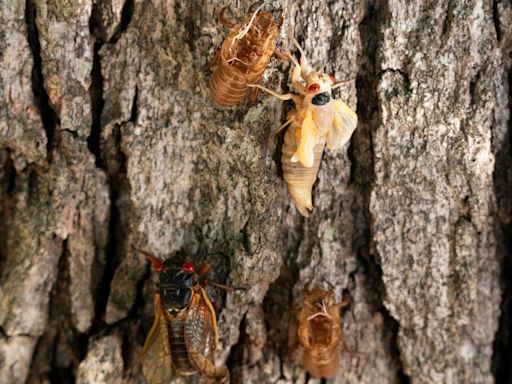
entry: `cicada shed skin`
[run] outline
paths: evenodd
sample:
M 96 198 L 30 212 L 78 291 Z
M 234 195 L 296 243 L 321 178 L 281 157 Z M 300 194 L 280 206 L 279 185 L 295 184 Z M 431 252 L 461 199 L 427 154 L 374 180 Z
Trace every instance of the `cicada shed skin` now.
M 289 58 L 275 50 L 276 40 L 280 27 L 275 23 L 273 15 L 268 12 L 253 11 L 252 6 L 243 23 L 235 24 L 225 20 L 224 15 L 225 8 L 221 12 L 219 18 L 221 23 L 231 30 L 230 35 L 226 38 L 217 54 L 210 65 L 215 68 L 210 80 L 210 92 L 213 98 L 219 105 L 227 107 L 234 106 L 242 102 L 249 90 L 248 84 L 259 83 L 271 58 L 274 53 L 284 60 Z M 257 92 L 253 92 L 256 98 Z
M 317 178 L 321 159 L 325 145 L 331 150 L 339 149 L 348 142 L 357 125 L 357 116 L 343 101 L 332 98 L 332 90 L 345 83 L 334 84 L 334 78 L 320 72 L 312 71 L 301 47 L 293 40 L 301 53 L 300 64 L 290 56 L 295 65 L 291 78 L 292 86 L 299 94 L 290 93 L 281 95 L 255 83 L 249 86 L 259 88 L 282 100 L 292 100 L 296 106 L 288 115 L 287 121 L 280 127 L 278 131 L 290 125 L 285 135 L 282 150 L 282 162 L 284 179 L 291 197 L 297 208 L 302 215 L 307 217 L 313 208 L 312 199 L 312 188 Z
M 325 291 L 320 288 L 315 288 L 311 290 L 305 289 L 303 303 L 298 318 L 298 324 L 297 335 L 301 350 L 299 356 L 299 362 L 312 376 L 326 378 L 335 376 L 338 370 L 340 363 L 341 329 L 341 318 L 339 310 L 343 303 L 336 304 L 334 298 L 334 293 L 331 291 Z
M 155 270 L 160 273 L 159 280 L 159 289 L 155 296 L 154 302 L 155 308 L 155 320 L 145 342 L 143 350 L 143 373 L 149 383 L 154 384 L 166 383 L 173 375 L 180 376 L 188 376 L 197 374 L 211 379 L 219 383 L 229 383 L 229 372 L 225 366 L 219 368 L 215 367 L 215 353 L 218 337 L 216 314 L 201 282 L 208 269 L 207 265 L 197 271 L 193 263 L 185 261 L 183 255 L 179 254 L 162 262 L 152 255 L 147 255 L 151 261 Z

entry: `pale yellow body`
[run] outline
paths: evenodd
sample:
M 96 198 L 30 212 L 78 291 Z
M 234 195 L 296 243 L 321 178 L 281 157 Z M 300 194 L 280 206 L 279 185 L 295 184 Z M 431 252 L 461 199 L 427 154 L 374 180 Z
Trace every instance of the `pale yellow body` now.
M 329 76 L 311 70 L 308 65 L 304 53 L 296 41 L 294 41 L 301 53 L 300 65 L 292 58 L 295 64 L 292 74 L 292 85 L 299 94 L 290 94 L 280 95 L 264 87 L 254 84 L 250 86 L 259 88 L 282 100 L 293 100 L 295 104 L 295 110 L 290 113 L 287 121 L 279 130 L 291 124 L 285 135 L 282 153 L 283 174 L 291 197 L 300 213 L 307 217 L 312 209 L 312 188 L 318 174 L 321 159 L 325 145 L 331 150 L 336 150 L 344 146 L 349 140 L 357 125 L 357 115 L 341 100 L 331 99 L 323 105 L 315 105 L 312 101 L 315 96 L 324 93 L 330 95 L 331 91 L 339 85 L 333 86 L 333 82 Z

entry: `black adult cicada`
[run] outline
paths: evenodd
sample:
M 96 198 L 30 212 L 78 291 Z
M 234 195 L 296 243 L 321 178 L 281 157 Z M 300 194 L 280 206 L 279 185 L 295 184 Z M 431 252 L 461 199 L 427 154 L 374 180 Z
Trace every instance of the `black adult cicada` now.
M 144 375 L 150 384 L 167 383 L 172 376 L 188 376 L 198 374 L 220 383 L 229 383 L 229 370 L 224 366 L 217 368 L 215 364 L 215 352 L 218 340 L 218 331 L 215 311 L 204 288 L 206 284 L 205 276 L 208 270 L 208 264 L 203 265 L 198 271 L 193 263 L 186 261 L 182 254 L 179 253 L 172 258 L 162 261 L 150 254 L 146 254 L 156 272 L 160 272 L 159 283 L 159 290 L 155 295 L 154 303 L 155 309 L 155 319 L 144 344 L 142 365 Z

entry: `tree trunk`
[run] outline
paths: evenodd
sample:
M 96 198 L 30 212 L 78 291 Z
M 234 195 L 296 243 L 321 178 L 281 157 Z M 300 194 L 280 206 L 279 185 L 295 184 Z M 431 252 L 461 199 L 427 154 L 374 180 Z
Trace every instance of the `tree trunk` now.
M 265 8 L 284 20 L 277 44 L 282 51 L 293 50 L 292 36 L 301 42 L 314 68 L 351 82 L 336 95 L 356 110 L 360 121 L 349 145 L 335 153 L 325 151 L 314 192 L 314 211 L 307 220 L 291 204 L 280 170 L 280 141 L 271 133 L 283 122 L 289 105 L 262 93 L 257 102 L 226 109 L 215 106 L 208 93 L 209 63 L 227 34 L 216 18 L 225 5 L 239 22 L 251 4 L 245 1 L 105 1 L 5 0 L 0 5 L 0 84 L 3 96 L 0 113 L 0 383 L 144 383 L 140 365 L 142 345 L 153 318 L 153 297 L 157 278 L 138 248 L 166 258 L 182 248 L 195 263 L 210 263 L 210 279 L 226 285 L 251 287 L 227 293 L 209 285 L 208 292 L 220 308 L 218 364 L 227 361 L 233 383 L 319 383 L 294 362 L 288 332 L 305 285 L 333 286 L 338 301 L 349 296 L 351 304 L 343 313 L 341 365 L 338 375 L 328 383 L 500 383 L 512 380 L 512 250 L 512 164 L 510 139 L 512 7 L 507 1 L 422 2 L 382 1 L 266 1 Z M 273 58 L 263 80 L 266 87 L 286 93 L 291 65 Z

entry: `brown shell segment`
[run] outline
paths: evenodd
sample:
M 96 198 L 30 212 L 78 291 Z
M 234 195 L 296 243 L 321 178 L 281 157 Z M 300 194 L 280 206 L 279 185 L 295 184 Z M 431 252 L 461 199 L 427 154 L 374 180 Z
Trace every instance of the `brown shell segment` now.
M 310 291 L 307 288 L 304 293 L 304 300 L 299 314 L 297 335 L 302 352 L 300 358 L 300 363 L 312 376 L 324 378 L 332 377 L 336 375 L 340 364 L 341 330 L 341 317 L 339 311 L 341 304 L 334 303 L 334 295 L 332 291 L 325 291 L 320 288 L 315 288 Z
M 220 21 L 231 29 L 230 35 L 226 38 L 211 64 L 215 69 L 210 79 L 209 87 L 211 96 L 219 105 L 228 107 L 240 104 L 246 96 L 249 90 L 248 84 L 260 83 L 271 57 L 275 51 L 276 38 L 280 28 L 275 22 L 272 14 L 268 12 L 249 13 L 243 22 L 234 26 L 223 19 L 223 9 L 220 16 Z M 253 96 L 257 96 L 257 91 L 253 90 Z

